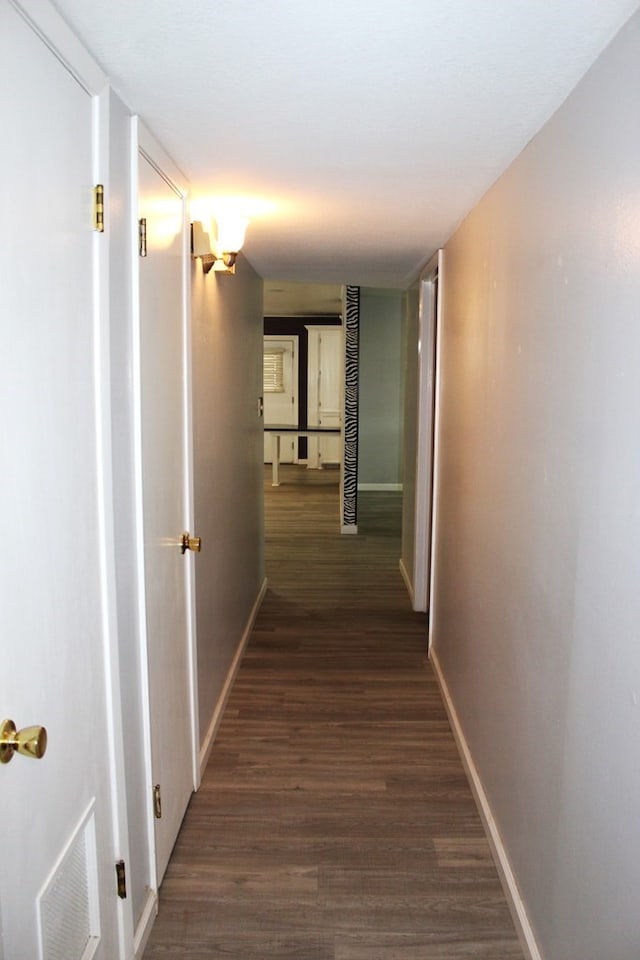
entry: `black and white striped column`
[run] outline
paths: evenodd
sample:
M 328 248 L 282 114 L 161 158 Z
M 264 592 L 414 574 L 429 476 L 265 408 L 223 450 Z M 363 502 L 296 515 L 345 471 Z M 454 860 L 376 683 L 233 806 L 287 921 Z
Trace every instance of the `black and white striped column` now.
M 359 286 L 346 286 L 345 334 L 345 390 L 343 473 L 342 523 L 342 533 L 357 533 L 357 476 L 358 460 L 359 342 L 360 294 Z

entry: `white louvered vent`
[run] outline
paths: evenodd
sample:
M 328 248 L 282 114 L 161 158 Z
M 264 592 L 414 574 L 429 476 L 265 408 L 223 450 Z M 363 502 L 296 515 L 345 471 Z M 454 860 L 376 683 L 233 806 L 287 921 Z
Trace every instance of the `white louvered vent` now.
M 265 348 L 264 353 L 264 370 L 263 387 L 265 393 L 282 393 L 285 391 L 284 378 L 284 350 L 279 348 Z
M 98 908 L 95 827 L 94 815 L 92 811 L 82 821 L 67 845 L 38 899 L 41 960 L 90 960 L 95 955 L 100 939 Z

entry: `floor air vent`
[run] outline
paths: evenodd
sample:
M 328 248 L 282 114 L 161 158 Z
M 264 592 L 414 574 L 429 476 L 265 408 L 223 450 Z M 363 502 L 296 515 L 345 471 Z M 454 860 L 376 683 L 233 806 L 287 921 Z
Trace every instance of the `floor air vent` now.
M 93 803 L 67 844 L 38 899 L 41 960 L 91 960 L 97 949 L 100 937 L 97 892 L 98 888 L 96 852 L 95 821 Z

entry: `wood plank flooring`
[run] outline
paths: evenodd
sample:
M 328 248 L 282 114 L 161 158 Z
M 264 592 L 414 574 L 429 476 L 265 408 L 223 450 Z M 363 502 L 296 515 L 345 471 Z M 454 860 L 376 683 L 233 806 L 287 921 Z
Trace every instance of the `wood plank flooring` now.
M 269 468 L 265 468 L 265 503 L 269 588 L 231 695 L 201 789 L 192 799 L 161 890 L 159 913 L 144 960 L 446 960 L 522 960 L 522 954 L 426 654 L 426 618 L 411 611 L 399 570 L 400 495 L 360 494 L 359 536 L 339 535 L 337 472 L 282 466 L 282 487 L 271 489 Z

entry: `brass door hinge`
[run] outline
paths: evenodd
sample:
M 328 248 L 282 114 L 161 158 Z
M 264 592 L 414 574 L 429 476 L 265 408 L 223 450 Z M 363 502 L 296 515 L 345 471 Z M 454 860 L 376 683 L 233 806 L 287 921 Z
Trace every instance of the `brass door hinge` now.
M 153 789 L 153 801 L 154 815 L 156 819 L 162 819 L 162 812 L 161 789 L 160 784 L 156 784 Z
M 147 257 L 147 222 L 146 218 L 140 218 L 138 224 L 139 222 L 139 256 L 143 258 Z
M 117 894 L 119 898 L 126 899 L 127 895 L 126 880 L 126 868 L 124 860 L 118 860 L 115 865 L 117 882 Z
M 104 186 L 101 184 L 97 184 L 94 189 L 94 230 L 101 233 L 104 231 Z

